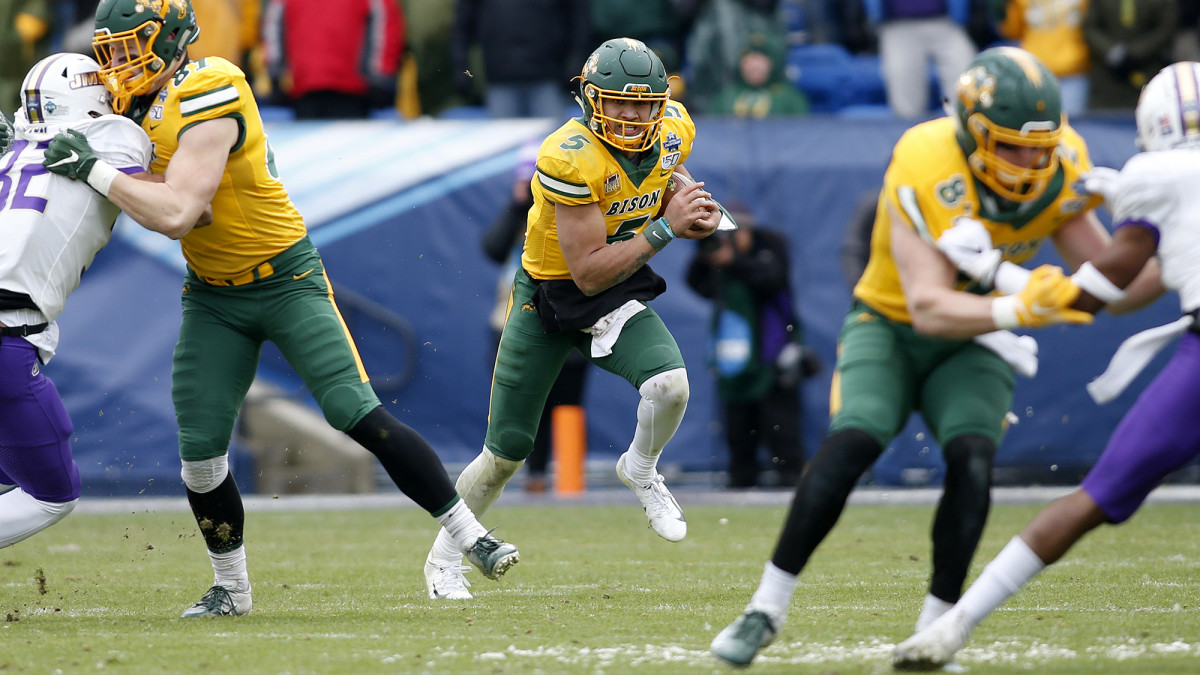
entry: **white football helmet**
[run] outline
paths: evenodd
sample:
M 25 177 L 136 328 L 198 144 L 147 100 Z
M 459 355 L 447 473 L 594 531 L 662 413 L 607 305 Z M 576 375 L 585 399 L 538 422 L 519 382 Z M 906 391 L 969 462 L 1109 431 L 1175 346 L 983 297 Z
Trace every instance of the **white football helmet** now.
M 58 53 L 45 58 L 33 66 L 24 79 L 20 92 L 21 106 L 17 113 L 18 126 L 37 126 L 56 127 L 83 119 L 112 113 L 111 96 L 100 78 L 98 63 L 88 56 L 74 53 Z
M 1178 62 L 1163 69 L 1145 85 L 1141 92 L 1135 114 L 1137 129 L 1137 146 L 1144 151 L 1158 151 L 1189 147 L 1200 147 L 1200 62 Z

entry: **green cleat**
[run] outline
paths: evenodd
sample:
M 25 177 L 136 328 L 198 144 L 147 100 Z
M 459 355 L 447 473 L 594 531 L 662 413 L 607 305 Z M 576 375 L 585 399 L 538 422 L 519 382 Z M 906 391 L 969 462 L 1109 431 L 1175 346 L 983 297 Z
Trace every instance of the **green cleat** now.
M 499 579 L 511 567 L 520 561 L 520 553 L 515 545 L 503 541 L 491 536 L 490 532 L 478 538 L 465 553 L 468 560 L 475 566 L 487 577 L 494 580 Z
M 774 622 L 766 613 L 756 610 L 748 610 L 715 637 L 710 646 L 710 650 L 719 658 L 732 665 L 742 667 L 750 665 L 759 650 L 766 647 L 775 639 L 777 632 Z
M 215 584 L 204 594 L 200 600 L 182 613 L 181 618 L 213 617 L 224 616 L 242 616 L 250 613 L 252 605 L 250 592 L 236 592 Z

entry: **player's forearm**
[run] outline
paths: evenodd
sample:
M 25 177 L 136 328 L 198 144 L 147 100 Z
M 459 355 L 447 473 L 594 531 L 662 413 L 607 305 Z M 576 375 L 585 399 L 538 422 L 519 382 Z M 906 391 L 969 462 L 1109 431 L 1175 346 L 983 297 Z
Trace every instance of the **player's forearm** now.
M 994 298 L 975 295 L 938 287 L 931 287 L 908 293 L 907 303 L 914 330 L 922 335 L 948 339 L 965 339 L 997 330 L 993 309 Z
M 161 233 L 173 239 L 179 239 L 189 233 L 202 216 L 207 205 L 182 195 L 167 182 L 152 182 L 121 175 L 113 181 L 107 197 L 134 220 L 147 229 Z
M 627 279 L 646 264 L 656 251 L 644 236 L 640 235 L 629 240 L 604 246 L 585 255 L 570 266 L 572 277 L 576 284 L 585 295 L 592 296 L 604 291 Z

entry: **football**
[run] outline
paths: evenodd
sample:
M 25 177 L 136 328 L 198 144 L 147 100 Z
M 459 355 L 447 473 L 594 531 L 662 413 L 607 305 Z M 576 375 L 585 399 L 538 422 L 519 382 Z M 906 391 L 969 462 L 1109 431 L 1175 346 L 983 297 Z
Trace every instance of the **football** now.
M 683 187 L 695 182 L 691 177 L 678 173 L 673 173 L 669 179 L 664 190 L 660 207 L 654 217 L 659 218 L 664 215 L 668 204 Z M 736 229 L 736 224 L 721 205 L 715 200 L 710 200 L 712 205 L 722 212 L 722 218 L 717 230 L 729 230 Z

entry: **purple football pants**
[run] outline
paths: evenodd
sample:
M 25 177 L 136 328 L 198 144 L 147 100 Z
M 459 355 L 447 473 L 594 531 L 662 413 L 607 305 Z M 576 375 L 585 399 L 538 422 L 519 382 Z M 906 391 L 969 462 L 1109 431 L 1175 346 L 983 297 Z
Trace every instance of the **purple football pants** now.
M 1081 487 L 1099 506 L 1113 523 L 1120 523 L 1131 517 L 1153 489 L 1159 486 L 1164 478 L 1200 455 L 1200 336 L 1190 330 L 1184 336 L 1170 361 L 1141 394 L 1117 426 L 1101 456 L 1082 482 Z
M 23 339 L 15 337 L 0 337 L 0 484 L 17 485 L 36 499 L 60 504 L 80 497 L 80 480 L 78 468 L 72 456 L 69 439 L 74 430 L 55 385 L 41 371 L 36 348 Z

